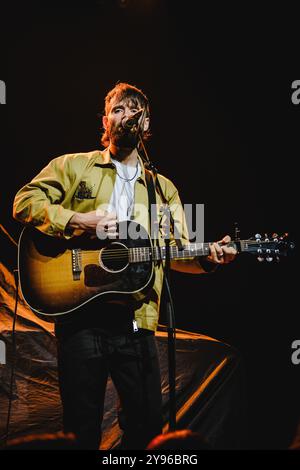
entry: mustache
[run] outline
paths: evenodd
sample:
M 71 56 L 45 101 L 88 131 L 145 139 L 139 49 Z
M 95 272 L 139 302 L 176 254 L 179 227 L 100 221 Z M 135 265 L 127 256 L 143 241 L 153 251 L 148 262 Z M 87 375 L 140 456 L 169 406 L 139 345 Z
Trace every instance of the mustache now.
M 121 123 L 117 124 L 112 124 L 109 130 L 109 133 L 111 136 L 114 135 L 118 136 L 116 135 L 122 136 L 128 133 L 126 129 L 125 130 Z
M 124 129 L 121 123 L 119 124 L 113 124 L 109 130 L 109 136 L 112 141 L 121 145 L 128 146 L 133 146 L 133 147 L 137 144 L 138 136 L 134 133 L 133 133 L 128 129 Z

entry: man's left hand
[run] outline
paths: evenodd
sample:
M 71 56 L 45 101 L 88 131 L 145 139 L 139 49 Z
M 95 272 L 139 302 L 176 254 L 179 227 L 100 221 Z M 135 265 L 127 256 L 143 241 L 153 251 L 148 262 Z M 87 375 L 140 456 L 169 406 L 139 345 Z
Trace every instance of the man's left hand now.
M 216 242 L 210 244 L 210 255 L 207 256 L 207 260 L 217 264 L 226 264 L 232 262 L 235 258 L 237 254 L 237 250 L 234 248 L 226 245 L 231 241 L 231 237 L 229 235 L 225 235 L 220 241 Z

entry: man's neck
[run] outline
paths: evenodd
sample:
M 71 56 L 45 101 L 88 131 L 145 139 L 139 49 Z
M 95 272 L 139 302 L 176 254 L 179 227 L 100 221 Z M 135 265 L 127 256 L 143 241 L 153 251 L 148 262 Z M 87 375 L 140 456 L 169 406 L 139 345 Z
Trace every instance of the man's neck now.
M 131 166 L 135 166 L 137 164 L 138 160 L 138 153 L 136 148 L 132 149 L 133 148 L 122 148 L 118 147 L 113 144 L 110 144 L 109 149 L 109 150 L 111 157 L 119 161 L 124 164 Z

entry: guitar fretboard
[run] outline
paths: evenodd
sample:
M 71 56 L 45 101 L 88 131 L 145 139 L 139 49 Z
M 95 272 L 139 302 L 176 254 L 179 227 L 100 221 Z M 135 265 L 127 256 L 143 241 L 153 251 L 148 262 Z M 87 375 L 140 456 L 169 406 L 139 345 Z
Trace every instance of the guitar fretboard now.
M 145 247 L 129 248 L 129 262 L 133 263 L 137 262 L 166 260 L 166 246 L 159 247 L 155 246 L 156 247 Z M 170 259 L 176 259 L 191 258 L 196 257 L 205 256 L 209 255 L 209 243 L 196 243 L 185 246 L 181 249 L 176 246 L 170 246 Z M 232 247 L 236 244 L 231 243 Z
M 107 261 L 114 260 L 117 262 L 125 259 L 128 263 L 153 262 L 162 260 L 166 260 L 167 249 L 165 245 L 160 247 L 156 246 L 138 247 L 115 249 L 108 248 L 104 250 L 101 256 L 103 260 Z M 244 240 L 239 240 L 231 241 L 225 245 L 228 247 L 234 247 L 238 253 L 244 252 L 253 253 L 259 255 L 273 255 L 277 256 L 286 254 L 287 248 L 291 249 L 295 246 L 291 241 L 288 246 L 284 241 L 276 239 L 266 240 L 257 240 L 248 239 Z M 201 257 L 209 255 L 211 242 L 205 242 L 186 245 L 180 248 L 176 245 L 170 246 L 170 259 L 187 259 L 197 257 Z M 81 259 L 82 255 L 90 258 L 88 262 L 97 261 L 99 256 L 99 250 L 91 250 L 72 249 L 73 265 L 76 271 L 81 271 Z M 80 265 L 78 269 L 76 267 L 76 262 Z

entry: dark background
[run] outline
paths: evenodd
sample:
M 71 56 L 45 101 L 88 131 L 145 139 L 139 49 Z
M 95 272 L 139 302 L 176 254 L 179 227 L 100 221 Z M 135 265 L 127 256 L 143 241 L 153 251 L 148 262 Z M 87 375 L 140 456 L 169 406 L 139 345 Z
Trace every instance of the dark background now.
M 193 1 L 169 2 L 163 0 L 100 1 L 56 5 L 45 1 L 42 7 L 29 2 L 22 6 L 13 3 L 2 16 L 1 45 L 1 76 L 7 86 L 7 104 L 0 107 L 1 123 L 1 188 L 0 221 L 16 239 L 22 227 L 11 218 L 11 207 L 15 193 L 54 157 L 67 153 L 95 150 L 99 145 L 104 96 L 119 81 L 126 81 L 140 87 L 150 99 L 152 138 L 147 145 L 148 152 L 161 173 L 173 180 L 179 190 L 183 203 L 205 203 L 205 240 L 215 240 L 228 233 L 232 235 L 235 221 L 239 224 L 242 239 L 258 234 L 289 232 L 290 238 L 297 243 L 298 210 L 297 202 L 300 106 L 291 104 L 292 82 L 300 78 L 299 63 L 297 12 L 274 7 L 267 9 L 216 7 L 210 10 Z M 258 263 L 254 257 L 243 255 L 214 274 L 201 277 L 176 273 L 171 274 L 178 327 L 212 336 L 235 346 L 243 356 L 248 384 L 249 410 L 249 444 L 251 448 L 285 448 L 290 444 L 299 416 L 299 367 L 291 363 L 291 342 L 300 338 L 299 323 L 297 257 L 297 252 L 280 263 Z

